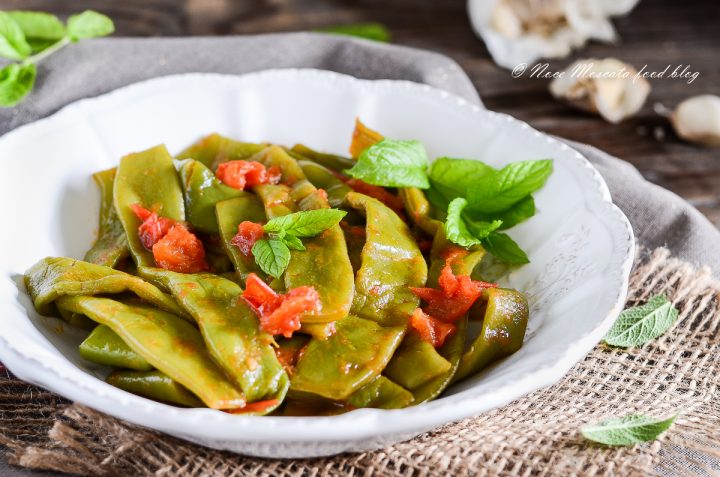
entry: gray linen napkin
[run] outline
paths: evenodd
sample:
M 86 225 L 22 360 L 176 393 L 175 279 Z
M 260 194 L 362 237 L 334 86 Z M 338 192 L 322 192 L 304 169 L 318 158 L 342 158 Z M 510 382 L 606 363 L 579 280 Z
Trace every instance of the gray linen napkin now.
M 457 64 L 445 56 L 426 51 L 342 37 L 310 33 L 292 33 L 241 37 L 136 39 L 121 38 L 101 39 L 78 44 L 57 53 L 41 64 L 36 87 L 24 103 L 14 108 L 0 110 L 0 134 L 52 113 L 72 101 L 101 94 L 128 84 L 154 77 L 187 72 L 209 72 L 239 74 L 270 68 L 304 67 L 325 69 L 369 79 L 401 79 L 424 83 L 449 91 L 477 104 L 482 104 L 470 80 Z M 630 219 L 640 244 L 649 248 L 665 245 L 677 256 L 695 264 L 706 265 L 716 272 L 720 271 L 720 232 L 699 212 L 678 196 L 646 181 L 632 165 L 587 145 L 568 142 L 595 165 L 608 183 L 614 201 Z M 0 476 L 48 475 L 10 467 L 0 461 Z

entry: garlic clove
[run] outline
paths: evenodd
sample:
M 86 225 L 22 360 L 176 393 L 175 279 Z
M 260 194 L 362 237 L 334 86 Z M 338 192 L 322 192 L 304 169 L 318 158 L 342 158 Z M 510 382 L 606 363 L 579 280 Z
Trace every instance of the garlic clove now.
M 584 59 L 574 62 L 563 71 L 560 76 L 551 82 L 549 88 L 552 95 L 556 98 L 566 101 L 573 106 L 580 109 L 598 114 L 611 123 L 617 123 L 637 113 L 642 107 L 650 92 L 650 85 L 644 78 L 636 76 L 637 72 L 632 66 L 613 58 L 605 59 Z
M 688 141 L 716 147 L 720 147 L 720 97 L 710 94 L 695 96 L 681 102 L 670 116 L 670 120 L 678 136 Z
M 581 47 L 590 39 L 605 41 L 614 41 L 617 35 L 610 21 L 610 17 L 627 14 L 640 0 L 468 0 L 468 9 L 471 22 L 476 33 L 481 36 L 494 60 L 499 66 L 511 69 L 522 63 L 530 64 L 541 58 L 552 58 L 565 57 L 575 48 Z

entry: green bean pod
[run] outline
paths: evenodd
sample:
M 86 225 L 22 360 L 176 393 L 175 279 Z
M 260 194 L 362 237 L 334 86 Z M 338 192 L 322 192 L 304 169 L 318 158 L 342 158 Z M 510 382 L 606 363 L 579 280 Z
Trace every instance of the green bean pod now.
M 378 376 L 386 366 L 404 334 L 404 327 L 383 327 L 372 321 L 350 315 L 342 320 L 337 321 L 335 333 L 324 340 L 312 339 L 305 349 L 297 363 L 291 382 L 291 389 L 314 394 L 333 400 L 343 400 Z
M 298 161 L 298 162 L 307 178 L 316 188 L 325 190 L 327 194 L 330 206 L 336 208 L 341 206 L 344 202 L 346 195 L 353 190 L 334 175 L 326 168 L 311 161 L 303 160 Z
M 140 371 L 149 371 L 153 369 L 152 365 L 140 355 L 134 351 L 110 328 L 104 325 L 98 325 L 90 334 L 79 346 L 79 353 L 85 359 L 94 363 L 112 367 L 130 369 Z
M 249 196 L 248 192 L 242 191 L 226 185 L 219 180 L 212 171 L 199 161 L 191 160 L 185 160 L 179 170 L 183 190 L 187 220 L 197 231 L 209 234 L 219 234 L 218 221 L 215 212 L 215 207 L 218 202 L 235 198 Z
M 233 160 L 245 160 L 264 149 L 268 145 L 236 141 L 215 133 L 207 136 L 190 146 L 177 155 L 177 159 L 194 159 L 200 162 L 210 169 L 215 170 L 219 164 L 225 162 Z
M 57 305 L 70 311 L 84 314 L 99 323 L 108 326 L 127 344 L 154 367 L 187 388 L 201 399 L 208 407 L 216 409 L 233 409 L 242 408 L 246 402 L 245 396 L 226 377 L 207 352 L 200 332 L 191 324 L 176 316 L 138 302 L 123 303 L 112 299 L 87 296 L 70 296 L 57 299 Z
M 116 387 L 137 395 L 159 401 L 187 407 L 204 407 L 204 403 L 186 388 L 163 373 L 159 371 L 138 371 L 116 370 L 107 377 L 106 382 Z
M 156 212 L 159 216 L 182 222 L 185 218 L 184 200 L 179 178 L 172 159 L 165 146 L 157 146 L 145 151 L 124 156 L 120 162 L 114 184 L 114 195 L 115 207 L 126 234 L 131 254 L 137 266 L 155 266 L 152 252 L 146 249 L 141 242 L 137 231 L 141 222 L 130 207 L 134 204 L 138 204 L 145 208 Z
M 483 299 L 487 300 L 481 331 L 462 356 L 454 381 L 458 381 L 478 372 L 493 362 L 510 355 L 519 349 L 522 345 L 526 331 L 529 311 L 527 300 L 522 294 L 514 290 L 499 288 L 490 288 L 483 292 Z
M 419 299 L 410 291 L 409 287 L 425 287 L 428 272 L 426 262 L 406 224 L 391 210 L 378 200 L 355 192 L 347 194 L 346 203 L 366 216 L 366 237 L 361 256 L 361 265 L 356 274 L 355 283 L 356 291 L 351 311 L 356 315 L 385 324 L 399 324 L 406 325 L 408 317 L 419 304 Z
M 88 262 L 115 268 L 129 253 L 125 232 L 116 212 L 114 204 L 113 186 L 116 173 L 116 167 L 93 174 L 93 179 L 99 188 L 101 197 L 99 219 L 98 236 L 91 249 L 86 253 L 84 260 Z
M 354 166 L 355 162 L 353 159 L 346 157 L 333 154 L 324 153 L 316 151 L 302 144 L 297 144 L 290 149 L 290 152 L 301 158 L 309 160 L 329 169 L 339 172 L 341 172 Z
M 59 298 L 66 296 L 78 296 L 119 294 L 130 292 L 161 309 L 180 316 L 189 317 L 182 308 L 170 297 L 153 285 L 136 276 L 107 267 L 64 257 L 51 257 L 40 260 L 25 273 L 25 284 L 38 313 L 45 315 L 50 314 L 52 303 Z
M 273 337 L 261 329 L 255 312 L 241 298 L 242 290 L 236 283 L 212 274 L 184 274 L 154 268 L 142 270 L 143 275 L 167 288 L 175 298 L 197 322 L 210 355 L 236 386 L 244 392 L 248 402 L 270 399 L 282 400 L 289 385 L 288 378 L 273 349 Z

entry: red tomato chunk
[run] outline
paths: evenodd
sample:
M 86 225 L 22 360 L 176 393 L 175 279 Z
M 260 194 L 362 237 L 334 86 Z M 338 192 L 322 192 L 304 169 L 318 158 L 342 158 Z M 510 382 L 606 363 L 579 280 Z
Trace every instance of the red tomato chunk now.
M 281 170 L 276 166 L 266 169 L 264 165 L 255 161 L 234 160 L 222 163 L 217 168 L 216 175 L 222 182 L 229 186 L 240 190 L 262 184 L 275 184 L 279 182 L 281 177 Z
M 182 273 L 195 273 L 210 269 L 205 259 L 205 254 L 202 242 L 182 224 L 177 224 L 171 228 L 167 234 L 152 247 L 153 256 L 158 266 L 164 269 Z
M 144 208 L 138 204 L 132 204 L 131 207 L 136 216 L 143 222 L 138 229 L 139 238 L 144 247 L 150 250 L 161 238 L 165 236 L 176 223 L 174 220 L 158 216 L 156 213 Z
M 248 221 L 243 221 L 238 226 L 238 233 L 232 238 L 231 243 L 239 249 L 243 255 L 248 256 L 252 255 L 252 248 L 257 241 L 263 237 L 264 233 L 263 226 L 260 224 Z
M 452 269 L 452 262 L 465 253 L 461 252 L 453 252 L 447 255 L 445 264 L 438 279 L 439 288 L 411 288 L 413 293 L 427 303 L 423 308 L 424 312 L 446 323 L 452 323 L 466 314 L 485 288 L 497 287 L 496 284 L 472 280 L 469 276 L 461 275 L 455 275 Z
M 273 290 L 255 274 L 250 274 L 246 281 L 246 287 L 242 296 L 256 311 L 259 317 L 260 325 L 264 330 L 273 335 L 282 335 L 289 338 L 296 331 L 300 329 L 300 318 L 304 313 L 320 311 L 321 305 L 319 295 L 313 287 L 303 286 L 292 289 L 285 294 L 279 294 Z
M 423 340 L 429 342 L 436 348 L 441 347 L 447 338 L 453 334 L 456 330 L 456 326 L 450 323 L 443 322 L 425 313 L 418 307 L 414 312 L 410 319 L 410 326 Z
M 183 224 L 171 219 L 162 217 L 138 204 L 132 204 L 131 208 L 138 218 L 143 221 L 138 230 L 139 239 L 145 248 L 152 251 L 157 266 L 164 269 L 182 273 L 195 273 L 206 270 L 209 268 L 204 258 L 205 254 L 202 242 Z

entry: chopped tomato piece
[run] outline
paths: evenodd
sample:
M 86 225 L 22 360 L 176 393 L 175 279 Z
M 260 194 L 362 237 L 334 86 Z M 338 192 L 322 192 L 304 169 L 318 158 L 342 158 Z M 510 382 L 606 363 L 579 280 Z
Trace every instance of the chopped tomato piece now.
M 391 193 L 383 187 L 369 184 L 359 179 L 353 178 L 349 178 L 345 183 L 355 191 L 374 198 L 380 201 L 390 208 L 404 220 L 405 220 L 404 211 L 404 205 L 402 199 L 398 196 Z
M 455 275 L 452 269 L 452 262 L 458 258 L 463 256 L 465 251 L 446 254 L 446 261 L 438 279 L 439 288 L 419 288 L 411 287 L 411 291 L 425 302 L 424 312 L 445 322 L 454 322 L 466 314 L 485 288 L 497 287 L 496 284 L 472 280 L 468 275 Z
M 248 221 L 243 221 L 238 226 L 238 233 L 232 238 L 231 242 L 234 246 L 238 247 L 243 255 L 248 256 L 252 255 L 252 248 L 257 241 L 264 236 L 264 230 L 262 225 L 260 224 Z
M 313 287 L 303 286 L 292 289 L 282 296 L 273 290 L 255 274 L 250 273 L 246 281 L 246 287 L 242 297 L 257 311 L 261 327 L 270 334 L 277 335 L 281 334 L 288 338 L 292 336 L 293 332 L 301 328 L 300 318 L 304 313 L 320 311 L 321 305 L 319 295 Z
M 425 313 L 420 308 L 416 308 L 410 319 L 410 325 L 415 332 L 417 332 L 422 339 L 430 343 L 436 348 L 442 346 L 447 338 L 453 334 L 456 330 L 455 325 L 441 321 Z
M 357 159 L 364 150 L 382 140 L 383 136 L 379 133 L 365 126 L 360 120 L 356 118 L 354 132 L 353 130 L 352 140 L 349 151 L 353 158 Z
M 225 411 L 232 414 L 239 414 L 255 412 L 262 412 L 268 409 L 277 405 L 279 401 L 276 399 L 269 399 L 271 400 L 255 401 L 257 402 L 247 403 L 244 407 L 228 410 Z
M 229 186 L 240 190 L 262 184 L 275 183 L 279 182 L 281 175 L 279 168 L 274 168 L 266 169 L 264 165 L 255 161 L 234 160 L 222 163 L 217 168 L 216 175 L 222 182 Z
M 257 310 L 260 315 L 266 312 L 271 312 L 281 305 L 281 296 L 276 292 L 255 273 L 250 273 L 247 277 L 243 294 L 243 298 Z
M 163 237 L 164 237 L 177 222 L 171 219 L 158 216 L 156 213 L 144 208 L 138 204 L 132 204 L 131 207 L 136 216 L 144 222 L 139 226 L 138 231 L 139 238 L 144 247 L 149 250 Z
M 202 242 L 182 224 L 175 224 L 152 248 L 153 255 L 157 265 L 164 269 L 182 273 L 195 273 L 206 270 L 209 268 L 205 258 L 205 252 Z

